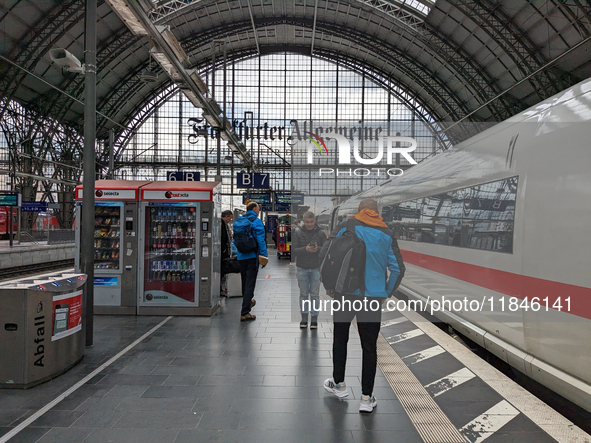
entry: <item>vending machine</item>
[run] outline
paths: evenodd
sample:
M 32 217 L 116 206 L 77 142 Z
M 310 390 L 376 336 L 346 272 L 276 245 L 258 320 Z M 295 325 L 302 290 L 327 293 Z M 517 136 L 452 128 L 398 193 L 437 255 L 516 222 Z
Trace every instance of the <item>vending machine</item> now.
M 135 315 L 137 310 L 138 235 L 139 191 L 141 187 L 150 183 L 150 181 L 102 180 L 95 182 L 95 214 L 93 222 L 94 228 L 94 313 L 99 314 L 114 314 Z M 76 270 L 80 271 L 80 222 L 83 194 L 82 185 L 76 187 L 76 222 L 75 239 L 77 248 L 75 262 Z
M 162 181 L 149 184 L 141 188 L 140 207 L 140 243 L 138 314 L 145 315 L 211 315 L 219 306 L 220 282 L 220 248 L 221 226 L 220 214 L 221 182 L 166 182 Z

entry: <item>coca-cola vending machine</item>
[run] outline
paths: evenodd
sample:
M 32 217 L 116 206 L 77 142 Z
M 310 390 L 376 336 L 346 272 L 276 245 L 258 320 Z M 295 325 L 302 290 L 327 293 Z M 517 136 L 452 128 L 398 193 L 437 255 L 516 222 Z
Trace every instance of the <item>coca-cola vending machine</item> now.
M 220 282 L 220 243 L 221 223 L 220 218 L 221 182 L 198 182 L 160 181 L 141 187 L 140 208 L 140 249 L 138 293 L 138 315 L 211 315 L 219 306 Z
M 94 313 L 99 314 L 136 314 L 137 308 L 138 236 L 139 192 L 141 187 L 150 183 L 149 181 L 115 180 L 98 180 L 95 184 L 95 213 L 93 221 L 94 275 Z M 83 201 L 83 188 L 80 184 L 76 189 L 76 223 L 75 238 L 77 250 L 75 261 L 76 271 L 80 273 L 80 240 L 81 212 Z

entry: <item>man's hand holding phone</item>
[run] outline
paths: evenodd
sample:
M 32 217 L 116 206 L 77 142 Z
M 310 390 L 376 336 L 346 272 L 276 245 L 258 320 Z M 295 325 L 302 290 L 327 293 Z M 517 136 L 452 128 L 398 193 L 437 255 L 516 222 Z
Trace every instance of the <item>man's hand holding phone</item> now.
M 312 253 L 318 252 L 317 251 L 318 249 L 317 244 L 315 241 L 311 241 L 306 247 L 306 251 Z

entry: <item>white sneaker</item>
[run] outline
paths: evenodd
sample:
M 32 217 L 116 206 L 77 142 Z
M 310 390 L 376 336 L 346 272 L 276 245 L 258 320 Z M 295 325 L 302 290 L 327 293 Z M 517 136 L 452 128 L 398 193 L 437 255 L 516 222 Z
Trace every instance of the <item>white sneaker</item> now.
M 347 397 L 349 394 L 347 390 L 346 385 L 344 381 L 340 383 L 335 383 L 333 378 L 330 378 L 324 381 L 324 389 L 328 392 L 332 393 L 338 397 L 341 398 Z
M 359 412 L 364 412 L 371 413 L 376 406 L 377 402 L 376 398 L 372 395 L 373 396 L 362 395 L 361 397 L 361 401 L 359 409 Z

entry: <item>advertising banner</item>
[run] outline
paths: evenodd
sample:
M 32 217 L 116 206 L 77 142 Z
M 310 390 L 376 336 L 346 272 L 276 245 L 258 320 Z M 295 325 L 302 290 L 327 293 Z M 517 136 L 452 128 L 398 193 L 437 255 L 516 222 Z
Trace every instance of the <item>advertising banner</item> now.
M 53 297 L 53 306 L 52 308 L 53 316 L 52 327 L 53 325 L 52 341 L 58 340 L 73 334 L 81 330 L 82 326 L 82 297 L 83 291 L 81 290 L 72 293 L 59 295 Z

